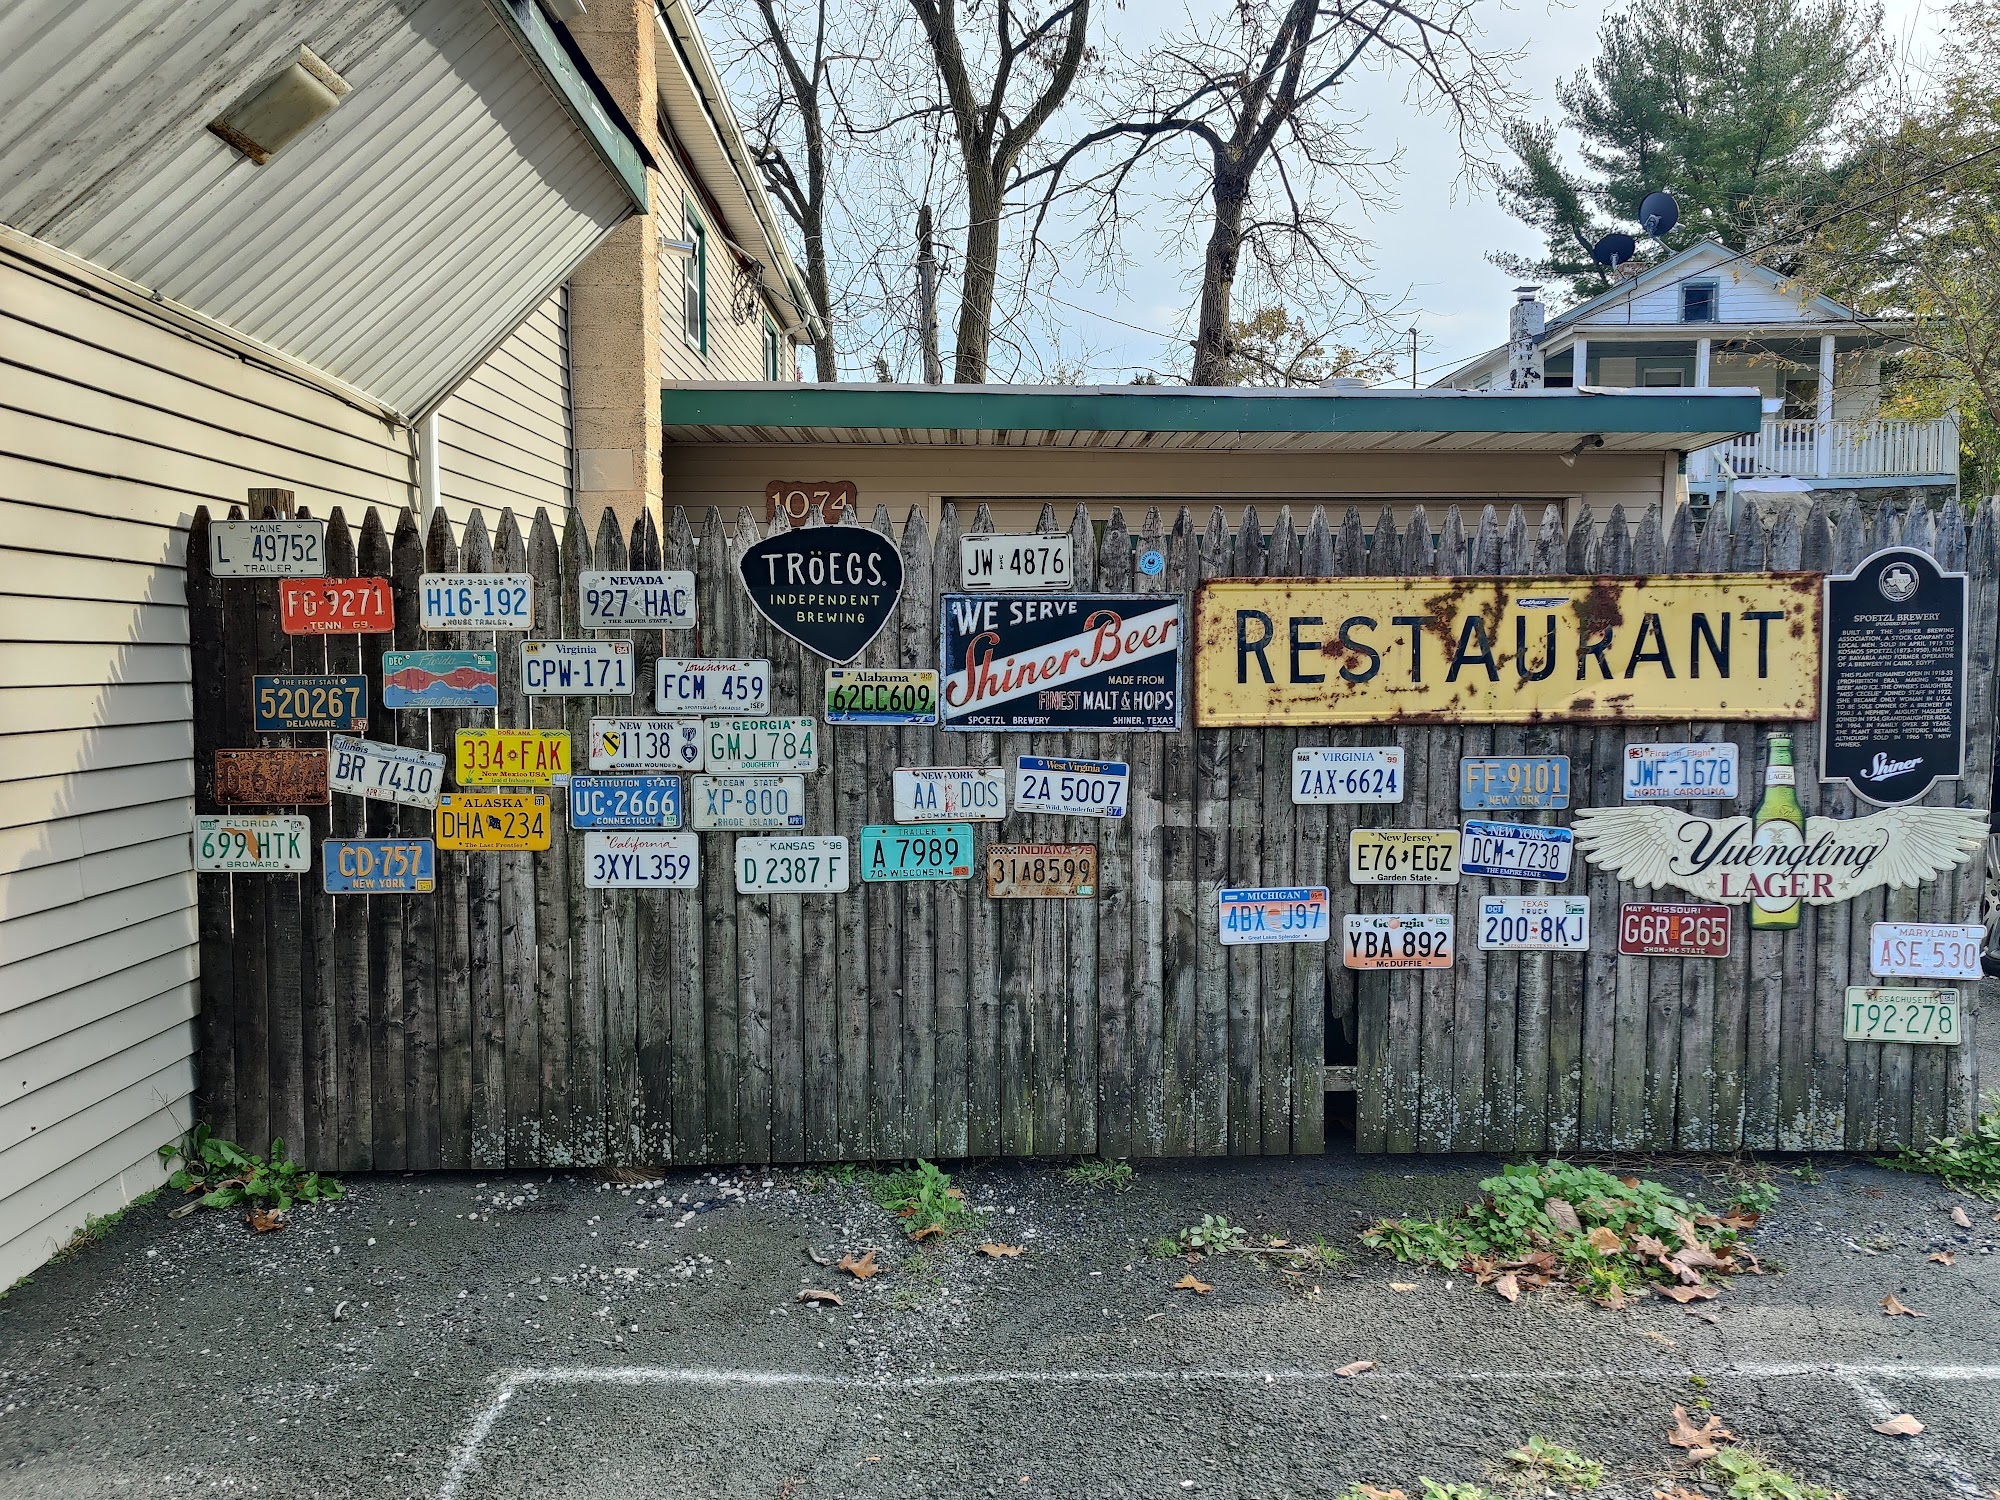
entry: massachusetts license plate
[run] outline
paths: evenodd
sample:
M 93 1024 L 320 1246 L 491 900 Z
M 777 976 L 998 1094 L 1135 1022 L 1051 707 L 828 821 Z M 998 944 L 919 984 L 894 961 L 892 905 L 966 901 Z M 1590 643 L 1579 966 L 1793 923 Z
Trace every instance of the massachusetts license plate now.
M 1621 905 L 1619 917 L 1619 953 L 1629 956 L 1724 958 L 1730 954 L 1732 925 L 1730 908 L 1718 903 L 1634 902 Z
M 1349 969 L 1449 969 L 1454 961 L 1454 916 L 1440 913 L 1388 914 L 1348 913 L 1343 919 L 1343 963 Z
M 551 847 L 550 799 L 547 794 L 512 792 L 458 792 L 443 794 L 439 799 L 435 822 L 436 843 L 439 849 L 465 851 L 541 851 Z
M 589 765 L 591 770 L 646 769 L 685 771 L 699 770 L 703 767 L 702 721 L 695 718 L 592 718 L 589 722 Z
M 697 834 L 682 832 L 635 832 L 589 831 L 583 835 L 584 884 L 588 889 L 693 889 L 699 884 L 699 840 Z
M 676 775 L 574 773 L 568 782 L 568 812 L 570 828 L 578 830 L 596 829 L 679 830 L 683 825 L 682 779 Z
M 498 703 L 497 652 L 488 650 L 439 650 L 435 651 L 388 651 L 383 654 L 382 703 L 387 709 L 495 707 Z
M 334 734 L 329 743 L 329 788 L 354 796 L 414 807 L 435 808 L 441 793 L 445 761 L 441 753 Z
M 274 520 L 219 520 L 209 523 L 210 572 L 217 577 L 321 577 L 325 572 L 325 521 L 316 519 Z
M 1062 589 L 1069 586 L 1073 577 L 1071 537 L 1066 533 L 1040 533 L 1032 534 L 974 534 L 961 537 L 961 586 L 969 591 Z
M 1327 942 L 1330 935 L 1330 899 L 1328 887 L 1295 888 L 1223 888 L 1219 893 L 1219 918 L 1220 940 L 1223 945 L 1315 943 Z
M 1001 768 L 957 768 L 897 768 L 892 773 L 893 815 L 898 822 L 973 821 L 1003 821 L 1007 811 L 1006 772 Z
M 803 829 L 805 821 L 806 802 L 804 776 L 793 774 L 724 774 L 693 776 L 689 790 L 693 828 L 702 831 L 735 831 L 769 829 Z
M 1415 883 L 1420 884 L 1459 884 L 1460 835 L 1457 829 L 1441 830 L 1385 828 L 1353 829 L 1349 839 L 1349 880 L 1355 884 Z
M 425 574 L 419 580 L 420 623 L 424 630 L 460 630 L 465 629 L 526 630 L 533 627 L 532 578 L 527 574 Z
M 328 839 L 322 845 L 323 888 L 329 893 L 382 895 L 430 893 L 435 887 L 435 844 L 427 839 Z
M 329 802 L 327 751 L 323 748 L 218 750 L 214 756 L 214 796 L 219 803 L 237 805 L 317 805 Z
M 842 893 L 850 888 L 849 844 L 845 836 L 764 837 L 739 837 L 735 842 L 734 857 L 737 892 L 742 893 Z
M 1115 818 L 1125 817 L 1130 763 L 1023 756 L 1018 758 L 1014 802 L 1014 811 Z
M 1094 898 L 1097 879 L 1098 856 L 1095 844 L 996 844 L 989 846 L 986 864 L 987 890 L 990 898 Z
M 810 772 L 817 768 L 816 722 L 810 717 L 783 717 L 779 718 L 712 718 L 703 720 L 703 745 L 707 768 L 713 771 L 755 771 Z
M 579 627 L 585 629 L 649 628 L 687 629 L 696 624 L 695 575 L 689 571 L 587 571 L 580 572 L 578 599 Z
M 1843 1040 L 1953 1045 L 1963 1040 L 1959 991 L 1948 988 L 1884 988 L 1851 986 L 1846 989 L 1846 1005 L 1843 1017 Z
M 526 729 L 466 728 L 458 730 L 455 737 L 455 778 L 461 786 L 552 785 L 558 777 L 567 776 L 571 769 L 571 742 L 567 731 Z
M 1548 896 L 1488 896 L 1480 899 L 1477 934 L 1478 948 L 1489 950 L 1530 950 L 1585 951 L 1589 948 L 1589 898 Z
M 1292 756 L 1292 801 L 1296 804 L 1335 804 L 1400 803 L 1404 796 L 1404 750 L 1400 747 L 1295 747 Z
M 760 714 L 769 712 L 771 675 L 769 660 L 755 659 L 672 660 L 662 658 L 656 667 L 656 708 L 661 714 L 733 715 Z
M 1738 792 L 1738 746 L 1732 742 L 1632 743 L 1625 746 L 1623 795 L 1626 801 L 1661 801 L 1695 799 L 1731 800 Z
M 1515 757 L 1467 757 L 1460 761 L 1460 808 L 1467 810 L 1519 810 L 1566 809 L 1570 801 L 1569 759 L 1565 756 Z
M 864 669 L 834 667 L 826 673 L 825 721 L 831 723 L 895 725 L 937 723 L 938 714 L 938 673 L 933 670 Z
M 283 633 L 290 635 L 378 634 L 394 632 L 393 606 L 388 581 L 378 578 L 302 579 L 288 578 L 279 584 L 280 623 Z
M 860 846 L 861 874 L 863 881 L 909 881 L 966 879 L 971 875 L 974 844 L 973 827 L 968 823 L 940 823 L 914 827 L 895 825 L 863 825 Z
M 194 836 L 195 870 L 204 873 L 297 873 L 311 869 L 309 819 L 300 815 L 203 816 L 195 818 Z
M 368 723 L 366 678 L 359 674 L 278 674 L 252 677 L 253 728 L 256 733 L 342 731 L 363 731 Z
M 1981 958 L 1986 934 L 1981 925 L 1879 922 L 1871 925 L 1871 973 L 1878 976 L 1979 980 L 1982 976 Z
M 1464 874 L 1495 877 L 1553 881 L 1567 880 L 1570 869 L 1575 837 L 1569 828 L 1468 819 L 1464 825 L 1459 867 Z
M 633 644 L 628 641 L 527 641 L 522 643 L 523 689 L 527 696 L 630 696 L 633 691 Z

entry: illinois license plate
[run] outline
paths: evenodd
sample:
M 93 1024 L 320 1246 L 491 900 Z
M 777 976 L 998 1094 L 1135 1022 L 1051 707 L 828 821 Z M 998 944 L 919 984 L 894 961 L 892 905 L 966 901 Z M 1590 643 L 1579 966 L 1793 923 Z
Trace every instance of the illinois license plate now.
M 1365 828 L 1351 831 L 1349 842 L 1349 880 L 1355 884 L 1415 883 L 1420 884 L 1459 884 L 1459 830 Z
M 1871 973 L 1878 976 L 1979 980 L 1982 976 L 1981 960 L 1985 941 L 1984 927 L 1971 924 L 1878 923 L 1871 926 Z
M 1530 950 L 1585 951 L 1589 948 L 1589 898 L 1544 896 L 1490 896 L 1481 898 L 1478 916 L 1477 941 L 1479 948 L 1490 950 Z
M 331 894 L 419 894 L 431 892 L 435 885 L 435 845 L 431 839 L 329 839 L 322 844 L 323 887 Z
M 805 824 L 805 783 L 802 775 L 766 774 L 723 774 L 693 776 L 689 793 L 692 810 L 692 827 L 702 831 L 778 829 L 802 829 Z
M 1378 914 L 1348 913 L 1343 920 L 1343 963 L 1350 969 L 1449 969 L 1454 961 L 1454 918 L 1450 913 Z
M 707 768 L 713 771 L 806 772 L 816 770 L 817 726 L 811 717 L 784 717 L 776 718 L 711 718 L 703 720 L 703 747 Z
M 1130 763 L 1023 756 L 1018 758 L 1014 802 L 1014 811 L 1115 818 L 1125 817 Z
M 1848 986 L 1843 1021 L 1843 1040 L 1955 1045 L 1963 1040 L 1959 991 L 1947 988 L 1885 988 Z
M 334 735 L 329 738 L 329 786 L 334 790 L 368 799 L 421 808 L 436 808 L 441 791 L 445 765 L 443 754 L 370 740 Z
M 1460 761 L 1460 808 L 1467 810 L 1509 810 L 1567 809 L 1570 799 L 1569 759 L 1565 756 L 1505 757 L 1467 757 Z
M 583 835 L 584 884 L 589 889 L 694 889 L 699 883 L 699 837 L 693 833 L 589 831 Z
M 1621 905 L 1619 919 L 1619 953 L 1629 956 L 1724 958 L 1730 954 L 1732 925 L 1730 907 L 1713 903 L 1635 902 Z
M 1073 578 L 1072 540 L 1067 533 L 989 534 L 961 536 L 961 586 L 968 591 L 1025 590 L 1055 590 L 1069 587 Z
M 1464 825 L 1459 867 L 1464 874 L 1495 877 L 1554 881 L 1567 880 L 1570 871 L 1574 836 L 1569 828 L 1469 819 Z
M 578 599 L 579 627 L 586 629 L 647 628 L 689 629 L 696 624 L 695 575 L 689 571 L 587 571 L 580 572 Z
M 1002 768 L 896 768 L 892 774 L 893 815 L 898 822 L 969 821 L 1002 821 L 1007 811 L 1006 774 Z
M 489 650 L 388 651 L 383 654 L 382 703 L 387 709 L 494 707 L 498 704 L 497 653 Z
M 654 719 L 592 718 L 589 722 L 589 765 L 592 770 L 647 769 L 686 771 L 699 770 L 703 767 L 702 721 L 694 718 L 664 718 Z
M 737 838 L 734 851 L 736 886 L 738 893 L 840 893 L 850 889 L 849 845 L 845 835 L 787 837 L 774 836 Z
M 455 737 L 456 779 L 461 786 L 509 785 L 550 785 L 571 771 L 571 741 L 566 731 L 525 729 L 467 728 L 458 730 Z
M 1732 742 L 1632 743 L 1625 746 L 1623 795 L 1626 801 L 1660 801 L 1698 799 L 1732 800 L 1738 792 L 1738 746 Z
M 568 815 L 571 829 L 607 829 L 677 830 L 683 826 L 682 778 L 673 775 L 575 773 L 568 782 Z
M 1225 945 L 1301 943 L 1325 943 L 1330 937 L 1330 900 L 1328 887 L 1224 889 L 1219 892 L 1220 942 Z
M 309 819 L 300 815 L 203 816 L 195 818 L 194 838 L 195 870 L 204 873 L 296 873 L 311 869 Z
M 258 733 L 344 731 L 363 731 L 368 723 L 366 678 L 359 674 L 278 674 L 252 677 L 253 730 Z
M 1295 804 L 1333 804 L 1400 803 L 1404 796 L 1404 750 L 1400 747 L 1295 747 L 1292 756 L 1292 799 Z
M 467 851 L 541 851 L 551 847 L 550 799 L 546 794 L 511 792 L 459 792 L 442 794 L 438 802 L 435 821 L 436 844 L 440 849 Z
M 971 874 L 974 843 L 971 823 L 939 823 L 913 827 L 897 825 L 863 825 L 860 846 L 861 874 L 863 881 L 907 881 L 967 879 Z
M 988 847 L 986 866 L 987 887 L 989 898 L 1091 898 L 1096 894 L 1098 859 L 1096 844 L 995 844 Z
M 220 803 L 236 805 L 316 805 L 328 803 L 328 754 L 324 748 L 216 750 L 214 757 L 214 798 Z
M 285 579 L 279 584 L 280 628 L 287 635 L 377 634 L 394 632 L 393 606 L 388 581 L 381 578 Z
M 527 641 L 522 643 L 523 691 L 527 696 L 630 696 L 633 692 L 633 643 L 621 641 Z
M 938 672 L 931 670 L 835 668 L 827 670 L 825 716 L 827 723 L 896 725 L 901 724 L 936 724 L 938 717 Z
M 532 579 L 529 574 L 425 574 L 419 580 L 420 624 L 424 630 L 460 630 L 464 629 L 525 630 L 533 628 Z
M 661 714 L 732 715 L 760 714 L 769 712 L 771 675 L 768 659 L 671 660 L 662 658 L 656 667 L 656 708 Z
M 319 577 L 325 573 L 325 521 L 316 519 L 212 520 L 209 531 L 210 571 L 216 577 Z

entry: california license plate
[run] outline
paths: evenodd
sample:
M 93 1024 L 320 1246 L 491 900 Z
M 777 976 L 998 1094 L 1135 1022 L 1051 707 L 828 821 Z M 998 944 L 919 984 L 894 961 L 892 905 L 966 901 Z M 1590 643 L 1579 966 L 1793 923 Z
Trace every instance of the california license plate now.
M 1458 885 L 1460 837 L 1457 829 L 1441 830 L 1386 828 L 1353 829 L 1349 839 L 1349 880 L 1355 884 L 1417 883 Z
M 1000 768 L 962 768 L 896 768 L 892 774 L 893 815 L 898 822 L 973 821 L 1002 821 L 1007 811 L 1006 773 Z
M 1223 888 L 1219 893 L 1219 926 L 1221 943 L 1227 946 L 1253 944 L 1323 943 L 1330 937 L 1330 894 L 1325 886 L 1295 888 Z
M 531 576 L 524 573 L 498 574 L 425 574 L 419 578 L 420 625 L 425 630 L 491 629 L 524 631 L 533 627 Z
M 1570 871 L 1575 835 L 1569 828 L 1468 819 L 1464 825 L 1459 867 L 1464 874 L 1493 877 L 1555 881 L 1567 880 Z
M 1068 533 L 999 534 L 969 534 L 961 537 L 961 587 L 969 591 L 1061 589 L 1069 586 L 1073 577 L 1072 541 Z
M 458 792 L 443 794 L 439 799 L 435 822 L 436 843 L 440 849 L 463 851 L 542 851 L 551 847 L 550 799 L 547 794 L 515 792 Z
M 316 519 L 274 519 L 266 520 L 217 520 L 209 523 L 210 572 L 217 577 L 319 577 L 325 573 L 325 521 Z
M 689 571 L 665 570 L 643 571 L 582 571 L 579 576 L 578 607 L 580 629 L 656 628 L 687 629 L 696 624 L 695 575 Z
M 456 781 L 463 786 L 514 785 L 553 785 L 558 777 L 566 777 L 571 769 L 571 741 L 566 731 L 526 729 L 464 728 L 455 732 Z
M 679 830 L 683 825 L 683 782 L 678 775 L 574 773 L 568 783 L 568 816 L 571 829 Z
M 1295 747 L 1292 756 L 1292 801 L 1296 804 L 1331 804 L 1400 803 L 1404 796 L 1404 750 L 1400 747 Z
M 1569 759 L 1565 756 L 1465 757 L 1460 762 L 1460 808 L 1467 810 L 1497 810 L 1512 811 L 1568 808 L 1570 799 Z
M 938 823 L 912 827 L 897 825 L 863 825 L 860 846 L 861 874 L 863 881 L 909 881 L 966 879 L 972 874 L 973 828 L 970 823 Z
M 1477 941 L 1479 948 L 1489 950 L 1530 950 L 1585 951 L 1589 948 L 1589 898 L 1548 896 L 1482 896 L 1478 916 Z
M 725 659 L 679 660 L 662 658 L 656 666 L 656 709 L 664 715 L 745 715 L 769 712 L 771 673 L 768 659 Z
M 430 893 L 435 887 L 435 844 L 427 839 L 328 839 L 322 845 L 323 888 L 330 894 L 382 895 Z
M 219 750 L 214 753 L 214 795 L 217 802 L 234 805 L 319 805 L 328 803 L 328 756 L 325 748 L 273 748 L 265 749 Z
M 382 703 L 387 709 L 494 707 L 498 704 L 497 652 L 488 650 L 439 650 L 435 651 L 388 651 L 383 656 Z
M 297 873 L 311 869 L 310 820 L 300 815 L 203 816 L 195 818 L 194 836 L 195 870 L 202 873 Z
M 380 578 L 301 579 L 289 578 L 279 583 L 280 629 L 289 635 L 378 634 L 394 632 L 393 606 L 388 581 Z
M 712 718 L 703 720 L 703 744 L 707 768 L 713 771 L 810 772 L 817 768 L 816 722 L 810 717 L 782 717 L 778 718 Z
M 527 641 L 522 643 L 523 691 L 528 696 L 630 696 L 633 692 L 633 643 L 620 641 Z
M 737 838 L 734 852 L 736 888 L 739 893 L 841 893 L 850 889 L 849 843 L 844 835 L 787 837 L 777 836 Z
M 986 866 L 988 896 L 997 899 L 1026 898 L 1074 899 L 1094 897 L 1097 882 L 1098 852 L 1095 844 L 995 844 L 988 847 Z
M 363 731 L 368 723 L 366 678 L 359 674 L 279 674 L 252 677 L 253 728 L 256 733 L 347 731 Z
M 702 721 L 695 718 L 592 718 L 589 722 L 589 765 L 591 770 L 650 769 L 684 771 L 700 770 L 703 766 Z
M 1871 926 L 1871 973 L 1880 976 L 1977 980 L 1983 977 L 1982 958 L 1986 933 L 1981 925 L 1879 922 Z
M 868 669 L 834 667 L 826 672 L 825 720 L 830 723 L 893 725 L 937 723 L 938 716 L 938 673 L 931 670 Z
M 1734 742 L 1634 743 L 1625 746 L 1623 796 L 1626 801 L 1663 801 L 1701 799 L 1732 800 L 1738 793 L 1738 747 Z
M 1671 902 L 1634 902 L 1621 905 L 1619 917 L 1619 952 L 1624 955 L 1705 958 L 1725 958 L 1731 951 L 1732 920 L 1730 907 L 1715 903 Z
M 655 832 L 589 831 L 583 835 L 584 885 L 590 889 L 655 889 L 690 890 L 699 884 L 699 840 L 697 834 L 682 832 Z
M 805 826 L 806 800 L 804 776 L 793 774 L 713 774 L 692 776 L 689 792 L 693 828 L 702 831 L 735 831 L 773 829 L 801 829 Z
M 1023 756 L 1018 758 L 1014 800 L 1014 811 L 1113 818 L 1125 817 L 1130 763 Z
M 1963 1034 L 1958 990 L 1947 988 L 1886 988 L 1851 986 L 1846 989 L 1846 1005 L 1843 1017 L 1843 1040 L 1949 1045 L 1960 1044 Z
M 1343 920 L 1343 963 L 1349 969 L 1449 969 L 1454 961 L 1454 916 L 1440 913 L 1384 914 L 1348 913 Z
M 441 791 L 445 764 L 443 754 L 378 741 L 333 735 L 329 745 L 329 784 L 332 790 L 367 799 L 423 808 L 436 808 Z

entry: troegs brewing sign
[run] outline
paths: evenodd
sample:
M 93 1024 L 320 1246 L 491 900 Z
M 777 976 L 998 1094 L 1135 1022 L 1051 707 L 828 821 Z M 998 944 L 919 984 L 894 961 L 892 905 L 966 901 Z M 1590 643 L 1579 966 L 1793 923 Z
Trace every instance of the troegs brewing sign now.
M 812 651 L 837 663 L 847 663 L 860 654 L 882 629 L 895 610 L 904 580 L 903 564 L 894 544 L 880 533 L 857 525 L 813 526 L 773 535 L 748 548 L 740 560 L 741 576 L 754 606 L 774 627 Z
M 1178 599 L 1150 596 L 982 594 L 944 597 L 941 708 L 946 729 L 1172 730 L 1180 726 L 1182 612 Z

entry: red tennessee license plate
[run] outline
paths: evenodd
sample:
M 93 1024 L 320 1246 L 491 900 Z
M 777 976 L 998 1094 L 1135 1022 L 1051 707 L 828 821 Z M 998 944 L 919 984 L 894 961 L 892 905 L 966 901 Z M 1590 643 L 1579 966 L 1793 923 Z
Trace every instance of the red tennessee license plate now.
M 391 633 L 394 627 L 393 609 L 388 580 L 379 578 L 282 579 L 280 586 L 281 629 L 291 635 Z
M 1731 912 L 1728 906 L 1710 903 L 1647 903 L 1624 903 L 1619 910 L 1619 953 L 1630 956 L 1656 956 L 1714 958 L 1728 957 L 1731 945 Z

